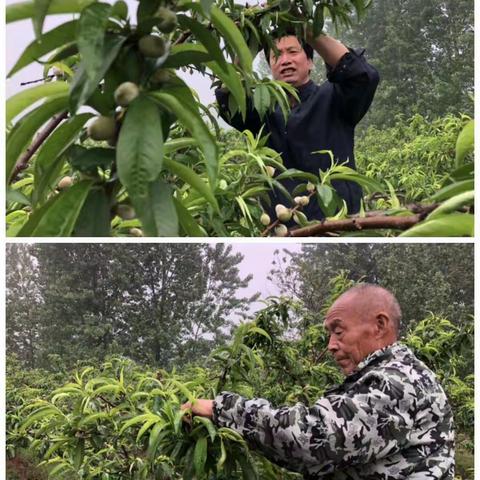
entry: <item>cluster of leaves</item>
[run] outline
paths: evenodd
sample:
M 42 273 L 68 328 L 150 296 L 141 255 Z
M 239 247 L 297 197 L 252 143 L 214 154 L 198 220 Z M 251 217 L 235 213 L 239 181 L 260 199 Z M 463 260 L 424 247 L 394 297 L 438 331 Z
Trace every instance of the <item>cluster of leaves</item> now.
M 26 394 L 15 364 L 9 370 L 7 389 L 8 454 L 14 455 L 18 448 L 28 446 L 49 470 L 49 478 L 95 478 L 110 479 L 128 475 L 134 478 L 183 479 L 296 479 L 296 475 L 285 472 L 249 450 L 244 440 L 229 428 L 216 428 L 210 420 L 203 418 L 186 419 L 188 412 L 180 409 L 182 403 L 200 397 L 212 397 L 225 387 L 248 396 L 263 396 L 277 403 L 314 402 L 328 386 L 342 380 L 330 357 L 324 357 L 327 335 L 318 318 L 311 317 L 304 328 L 293 320 L 307 313 L 301 304 L 284 299 L 270 299 L 265 308 L 259 312 L 255 320 L 237 327 L 230 344 L 215 351 L 203 367 L 192 365 L 180 371 L 151 370 L 124 358 L 113 358 L 97 367 L 84 367 L 71 374 L 62 386 L 53 389 L 51 382 L 34 395 Z M 431 314 L 408 333 L 405 340 L 434 370 L 444 385 L 453 405 L 457 431 L 473 439 L 473 423 L 473 318 L 461 327 L 454 326 L 446 319 Z M 330 281 L 331 291 L 329 302 L 351 285 L 344 273 Z M 452 345 L 459 348 L 452 357 Z
M 111 222 L 121 218 L 134 222 L 123 226 L 122 234 L 155 236 L 206 235 L 193 214 L 197 198 L 207 202 L 218 223 L 225 223 L 216 196 L 220 166 L 218 145 L 201 113 L 211 116 L 177 74 L 178 69 L 189 67 L 206 74 L 206 68 L 231 91 L 231 109 L 245 114 L 247 97 L 254 97 L 255 104 L 264 112 L 278 104 L 288 114 L 287 92 L 294 93 L 288 84 L 259 79 L 252 69 L 253 56 L 265 42 L 271 29 L 290 21 L 290 15 L 297 15 L 298 27 L 310 19 L 328 14 L 334 23 L 349 24 L 348 12 L 354 7 L 360 15 L 369 3 L 362 0 L 338 2 L 329 0 L 314 9 L 312 1 L 272 1 L 263 8 L 235 5 L 233 1 L 178 2 L 140 0 L 133 26 L 126 3 L 121 0 L 112 5 L 90 0 L 60 2 L 52 0 L 40 4 L 32 1 L 7 6 L 7 23 L 32 17 L 37 39 L 29 45 L 11 70 L 11 75 L 40 58 L 46 57 L 46 68 L 55 67 L 59 80 L 20 92 L 7 101 L 7 121 L 8 125 L 6 179 L 13 184 L 8 193 L 9 234 L 20 236 L 107 236 L 113 232 Z M 31 163 L 28 147 L 37 130 L 55 114 L 68 119 L 42 139 Z M 46 14 L 79 12 L 80 16 L 43 34 L 42 27 Z M 84 112 L 83 106 L 91 107 L 99 117 L 89 125 L 88 135 L 97 140 L 108 140 L 109 146 L 88 146 L 85 125 L 94 114 Z M 167 141 L 178 124 L 193 137 Z M 171 153 L 191 146 L 191 157 L 175 158 Z M 186 194 L 175 180 L 189 186 Z
M 432 121 L 418 114 L 408 119 L 399 116 L 396 123 L 393 127 L 385 129 L 370 127 L 356 143 L 356 159 L 359 170 L 366 175 L 379 181 L 388 181 L 394 189 L 399 200 L 403 204 L 426 199 L 438 192 L 444 185 L 447 178 L 456 167 L 455 152 L 455 146 L 458 136 L 462 130 L 470 121 L 470 117 L 449 115 Z M 373 208 L 386 208 L 390 199 L 388 198 L 371 199 L 369 205 Z M 471 151 L 464 162 L 470 164 L 473 160 Z

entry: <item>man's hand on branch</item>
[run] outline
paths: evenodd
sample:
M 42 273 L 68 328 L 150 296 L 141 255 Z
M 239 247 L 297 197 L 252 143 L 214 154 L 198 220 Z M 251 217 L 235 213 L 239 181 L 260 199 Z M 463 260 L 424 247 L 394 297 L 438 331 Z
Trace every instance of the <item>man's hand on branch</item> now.
M 183 410 L 191 409 L 192 415 L 206 417 L 211 419 L 213 415 L 213 400 L 203 399 L 197 399 L 193 402 L 188 402 L 179 407 Z

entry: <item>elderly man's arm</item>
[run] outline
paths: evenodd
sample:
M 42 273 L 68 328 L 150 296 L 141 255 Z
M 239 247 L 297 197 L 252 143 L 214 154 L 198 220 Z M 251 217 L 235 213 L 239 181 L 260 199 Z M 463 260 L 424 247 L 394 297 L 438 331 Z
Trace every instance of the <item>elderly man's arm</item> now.
M 413 425 L 413 420 L 402 413 L 392 412 L 388 414 L 378 411 L 362 398 L 351 398 L 340 394 L 320 399 L 311 408 L 299 403 L 292 407 L 273 408 L 267 400 L 261 399 L 248 400 L 238 395 L 226 392 L 216 398 L 213 407 L 213 421 L 219 426 L 229 427 L 240 433 L 254 449 L 258 450 L 269 459 L 279 465 L 304 474 L 326 474 L 358 464 L 365 464 L 398 452 L 407 441 L 407 436 Z M 392 399 L 376 391 L 377 401 L 391 403 Z

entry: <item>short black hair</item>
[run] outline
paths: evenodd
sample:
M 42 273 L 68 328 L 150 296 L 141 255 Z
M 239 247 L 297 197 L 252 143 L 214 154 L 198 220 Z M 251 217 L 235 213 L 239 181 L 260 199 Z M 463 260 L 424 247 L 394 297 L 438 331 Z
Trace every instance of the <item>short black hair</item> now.
M 306 42 L 303 38 L 299 37 L 294 30 L 287 30 L 281 29 L 283 30 L 274 30 L 270 35 L 274 43 L 275 42 L 280 39 L 285 37 L 292 36 L 296 37 L 301 45 L 306 54 L 307 58 L 313 60 L 314 51 L 312 46 Z M 263 49 L 267 62 L 270 63 L 270 54 L 271 48 L 269 44 L 265 44 Z

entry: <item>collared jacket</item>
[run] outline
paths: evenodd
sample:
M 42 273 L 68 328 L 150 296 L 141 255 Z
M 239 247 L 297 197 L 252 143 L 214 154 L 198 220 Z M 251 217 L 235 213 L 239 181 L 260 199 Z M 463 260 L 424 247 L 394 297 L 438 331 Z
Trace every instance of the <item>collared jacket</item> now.
M 216 94 L 220 114 L 225 121 L 241 132 L 247 128 L 256 135 L 264 124 L 263 133 L 270 134 L 267 145 L 281 154 L 284 166 L 319 175 L 319 170 L 326 171 L 331 165 L 330 155 L 326 153 L 314 153 L 323 150 L 331 150 L 335 160 L 355 169 L 354 150 L 354 127 L 366 113 L 372 101 L 379 79 L 378 71 L 366 61 L 363 50 L 349 50 L 333 69 L 327 66 L 327 81 L 318 86 L 312 81 L 298 88 L 300 103 L 292 108 L 286 123 L 279 106 L 262 121 L 250 103 L 245 122 L 238 113 L 231 118 L 228 108 L 228 91 L 224 89 L 217 89 Z M 360 185 L 353 182 L 336 180 L 333 185 L 338 194 L 345 200 L 350 214 L 359 211 L 362 192 Z M 271 206 L 264 205 L 269 214 L 275 218 L 274 205 L 278 203 L 291 204 L 280 192 L 275 190 L 270 194 Z M 316 200 L 312 200 L 303 210 L 310 219 L 321 219 L 325 217 Z M 296 186 L 306 180 L 288 179 L 280 181 L 291 194 Z
M 341 385 L 330 390 L 311 407 L 299 403 L 292 407 L 274 408 L 265 398 L 248 400 L 234 393 L 225 392 L 214 398 L 213 419 L 215 424 L 236 430 L 246 439 L 250 446 L 278 465 L 303 474 L 305 479 L 347 480 L 454 480 L 454 440 L 452 412 L 444 392 L 432 372 L 406 346 L 396 343 L 367 356 Z

